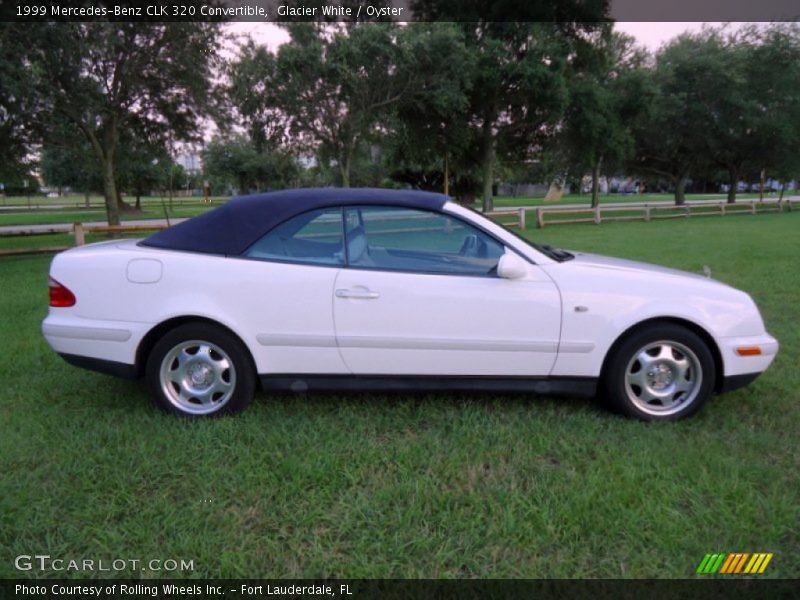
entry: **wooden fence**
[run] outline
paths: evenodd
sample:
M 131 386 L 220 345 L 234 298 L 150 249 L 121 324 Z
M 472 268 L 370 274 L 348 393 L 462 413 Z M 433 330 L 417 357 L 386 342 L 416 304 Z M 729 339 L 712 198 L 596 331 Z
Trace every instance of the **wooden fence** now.
M 484 214 L 491 217 L 516 217 L 514 221 L 499 221 L 506 227 L 526 228 L 527 213 L 534 212 L 536 227 L 541 229 L 548 225 L 583 223 L 595 223 L 636 220 L 641 221 L 709 216 L 722 216 L 736 214 L 754 214 L 770 212 L 794 211 L 800 204 L 800 196 L 780 201 L 740 201 L 734 204 L 722 202 L 700 202 L 678 206 L 667 204 L 632 203 L 623 205 L 584 207 L 530 206 L 496 210 Z M 75 239 L 75 246 L 85 245 L 87 233 L 126 233 L 166 229 L 167 225 L 162 223 L 112 226 L 87 226 L 80 223 L 69 225 L 27 229 L 19 228 L 12 231 L 0 231 L 0 237 L 22 237 L 61 234 L 73 234 Z M 72 246 L 48 246 L 34 248 L 0 249 L 0 257 L 8 256 L 51 253 L 65 250 Z M 547 215 L 582 215 L 574 218 L 546 218 Z
M 47 228 L 19 229 L 12 231 L 0 231 L 0 237 L 25 237 L 60 234 L 74 234 L 75 241 L 74 246 L 80 246 L 86 244 L 86 233 L 110 233 L 114 232 L 123 233 L 146 231 L 154 231 L 167 228 L 167 224 L 157 223 L 150 225 L 91 226 L 86 226 L 81 223 L 75 223 L 68 226 L 55 226 Z M 0 249 L 0 257 L 36 254 L 42 254 L 58 252 L 68 249 L 73 246 L 46 246 L 48 247 Z
M 534 212 L 536 228 L 541 229 L 548 225 L 583 223 L 601 224 L 602 222 L 625 221 L 645 221 L 706 216 L 722 216 L 736 214 L 756 214 L 764 212 L 773 212 L 792 211 L 794 205 L 800 205 L 800 198 L 791 198 L 780 201 L 761 201 L 755 200 L 741 201 L 731 204 L 724 202 L 699 202 L 677 206 L 673 204 L 630 203 L 625 205 L 600 205 L 596 207 L 579 207 L 533 206 L 494 210 L 484 214 L 491 217 L 516 217 L 515 221 L 500 221 L 504 226 L 525 229 L 527 213 Z M 577 215 L 569 218 L 546 218 L 547 215 Z

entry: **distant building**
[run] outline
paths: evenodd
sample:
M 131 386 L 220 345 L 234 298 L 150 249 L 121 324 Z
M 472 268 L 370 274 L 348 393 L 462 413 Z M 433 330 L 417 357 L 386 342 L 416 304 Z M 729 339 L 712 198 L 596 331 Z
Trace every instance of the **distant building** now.
M 186 172 L 188 174 L 193 175 L 202 172 L 202 156 L 196 153 L 189 152 L 188 153 L 181 154 L 176 157 L 176 163 L 180 164 Z

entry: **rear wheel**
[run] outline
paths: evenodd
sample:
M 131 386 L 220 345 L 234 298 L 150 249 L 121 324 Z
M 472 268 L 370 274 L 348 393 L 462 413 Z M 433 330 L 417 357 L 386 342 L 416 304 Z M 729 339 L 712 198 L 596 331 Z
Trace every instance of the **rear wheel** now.
M 714 388 L 715 372 L 713 357 L 705 342 L 696 334 L 685 327 L 668 323 L 662 323 L 649 326 L 631 335 L 623 341 L 609 358 L 602 383 L 606 398 L 612 408 L 625 415 L 648 421 L 672 421 L 687 417 L 697 412 L 710 396 Z
M 251 400 L 255 389 L 255 374 L 248 351 L 236 337 L 221 327 L 204 323 L 188 323 L 171 330 L 156 343 L 148 358 L 146 366 L 146 377 L 148 386 L 156 404 L 167 412 L 194 417 L 230 414 L 243 410 Z

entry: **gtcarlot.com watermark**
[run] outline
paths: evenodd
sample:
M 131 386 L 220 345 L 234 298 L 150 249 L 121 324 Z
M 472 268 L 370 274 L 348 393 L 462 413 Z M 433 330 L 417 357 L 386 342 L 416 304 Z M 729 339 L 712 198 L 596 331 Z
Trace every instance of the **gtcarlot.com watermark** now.
M 102 559 L 80 558 L 62 558 L 41 554 L 33 555 L 19 555 L 14 560 L 14 566 L 19 571 L 78 572 L 136 572 L 147 571 L 180 572 L 194 571 L 194 561 L 180 558 L 159 558 L 147 559 L 125 558 Z

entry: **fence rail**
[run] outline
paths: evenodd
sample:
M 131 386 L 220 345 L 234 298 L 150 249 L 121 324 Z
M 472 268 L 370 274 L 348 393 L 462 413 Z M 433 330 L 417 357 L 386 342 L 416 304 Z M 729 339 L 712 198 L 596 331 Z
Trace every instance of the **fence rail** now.
M 43 201 L 39 198 L 34 198 L 29 202 L 22 197 L 16 196 L 11 200 L 0 196 L 0 207 L 5 213 L 47 210 L 52 210 L 56 213 L 58 210 L 105 211 L 106 205 L 103 199 L 91 199 L 88 205 L 85 200 L 73 197 L 69 198 L 55 198 L 50 201 Z M 161 199 L 157 197 L 148 196 L 141 201 L 141 207 L 161 208 L 163 204 L 172 207 L 204 205 L 219 205 L 225 203 L 228 199 L 217 197 L 204 202 L 204 196 L 174 196 L 171 202 L 168 198 Z M 126 201 L 131 202 L 131 198 L 127 197 Z
M 526 229 L 526 214 L 533 211 L 537 228 L 541 229 L 548 225 L 584 223 L 600 224 L 604 222 L 623 221 L 644 221 L 707 216 L 722 216 L 734 214 L 757 214 L 761 212 L 774 212 L 791 211 L 800 205 L 800 198 L 786 198 L 781 201 L 773 200 L 760 200 L 738 201 L 733 204 L 711 201 L 700 201 L 679 206 L 665 203 L 629 203 L 622 205 L 587 207 L 530 206 L 504 209 L 500 208 L 483 214 L 492 217 L 516 217 L 516 221 L 501 221 L 505 226 Z M 546 218 L 547 215 L 585 215 L 573 218 Z
M 20 229 L 12 231 L 0 231 L 0 237 L 23 237 L 62 234 L 72 234 L 75 238 L 75 246 L 80 246 L 86 244 L 86 233 L 123 233 L 160 230 L 169 227 L 162 223 L 128 225 L 112 226 L 87 226 L 78 222 L 68 226 L 55 226 L 50 228 Z M 67 249 L 72 246 L 50 246 L 46 247 L 0 249 L 0 257 L 59 252 Z

